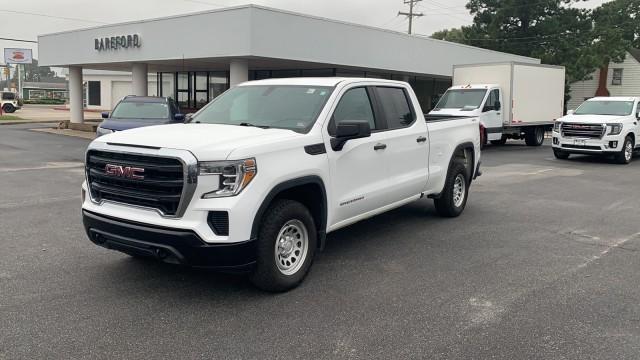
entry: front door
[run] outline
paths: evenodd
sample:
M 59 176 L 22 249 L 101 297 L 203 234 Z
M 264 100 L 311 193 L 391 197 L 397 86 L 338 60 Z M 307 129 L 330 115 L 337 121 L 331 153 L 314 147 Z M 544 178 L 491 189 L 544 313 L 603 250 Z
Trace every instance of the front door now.
M 345 120 L 361 120 L 368 121 L 372 130 L 371 137 L 349 140 L 340 151 L 332 151 L 329 138 L 324 141 L 329 155 L 331 177 L 332 203 L 329 207 L 335 210 L 329 220 L 330 227 L 338 228 L 358 220 L 360 216 L 385 205 L 386 192 L 388 184 L 385 156 L 386 151 L 381 145 L 385 142 L 387 133 L 379 131 L 379 122 L 373 110 L 371 89 L 364 86 L 358 86 L 344 90 L 335 108 L 327 129 L 329 136 L 335 135 L 336 124 Z
M 503 122 L 501 93 L 499 89 L 492 89 L 489 93 L 482 109 L 481 121 L 485 128 L 487 133 L 487 140 L 500 140 L 502 136 Z

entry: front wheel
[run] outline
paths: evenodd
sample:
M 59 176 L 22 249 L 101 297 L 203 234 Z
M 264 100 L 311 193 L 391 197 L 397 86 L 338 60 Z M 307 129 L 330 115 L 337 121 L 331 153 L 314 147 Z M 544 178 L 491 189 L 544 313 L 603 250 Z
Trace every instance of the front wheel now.
M 554 155 L 557 159 L 564 160 L 568 159 L 570 155 L 570 153 L 554 148 L 553 151 Z
M 467 178 L 467 172 L 463 164 L 457 163 L 456 162 L 448 173 L 443 192 L 440 197 L 434 200 L 435 207 L 438 214 L 443 217 L 457 217 L 462 213 L 466 205 L 468 194 L 469 182 Z
M 273 203 L 265 214 L 259 232 L 256 267 L 251 275 L 251 281 L 257 287 L 265 291 L 280 292 L 292 289 L 299 285 L 305 277 L 311 267 L 317 246 L 317 234 L 314 220 L 309 210 L 302 204 L 294 200 L 281 199 Z
M 634 147 L 634 143 L 633 139 L 629 136 L 627 136 L 625 140 L 624 144 L 620 152 L 615 155 L 615 159 L 617 163 L 622 164 L 627 164 L 631 162 L 633 155 Z

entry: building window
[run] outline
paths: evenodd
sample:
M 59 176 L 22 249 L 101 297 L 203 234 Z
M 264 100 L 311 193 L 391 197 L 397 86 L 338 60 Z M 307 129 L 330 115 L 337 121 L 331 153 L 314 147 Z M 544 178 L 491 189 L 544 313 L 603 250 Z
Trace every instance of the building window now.
M 610 84 L 615 85 L 622 85 L 623 69 L 619 68 L 615 69 L 613 69 L 612 83 Z

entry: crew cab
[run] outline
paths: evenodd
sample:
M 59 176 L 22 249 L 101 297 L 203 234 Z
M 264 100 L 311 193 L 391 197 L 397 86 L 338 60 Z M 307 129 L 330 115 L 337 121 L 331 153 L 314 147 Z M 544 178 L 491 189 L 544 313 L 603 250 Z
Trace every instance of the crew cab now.
M 96 139 L 89 146 L 86 155 L 86 180 L 82 186 L 82 217 L 89 239 L 98 245 L 136 256 L 152 256 L 166 262 L 231 271 L 247 270 L 255 286 L 270 291 L 285 291 L 298 285 L 308 272 L 317 250 L 323 248 L 327 233 L 425 197 L 434 198 L 437 214 L 454 218 L 464 211 L 471 181 L 480 173 L 480 136 L 477 118 L 462 118 L 427 123 L 412 88 L 405 82 L 372 79 L 342 78 L 299 78 L 262 80 L 244 83 L 227 91 L 195 114 L 187 123 L 147 127 L 109 134 Z
M 612 155 L 616 162 L 627 165 L 632 159 L 634 152 L 640 148 L 638 140 L 640 136 L 640 97 L 596 97 L 586 101 L 574 111 L 569 111 L 567 115 L 559 119 L 554 123 L 552 144 L 555 157 L 559 159 L 568 159 L 571 154 L 606 155 Z

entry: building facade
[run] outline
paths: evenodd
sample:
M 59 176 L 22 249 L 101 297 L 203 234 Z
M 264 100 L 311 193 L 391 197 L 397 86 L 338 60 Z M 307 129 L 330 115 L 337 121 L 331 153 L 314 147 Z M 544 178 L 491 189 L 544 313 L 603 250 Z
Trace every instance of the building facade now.
M 617 63 L 610 63 L 607 68 L 599 69 L 591 75 L 589 80 L 581 81 L 571 84 L 571 90 L 570 94 L 571 98 L 568 102 L 567 109 L 575 109 L 587 99 L 597 96 L 640 96 L 640 49 L 632 49 L 627 53 L 623 62 Z M 606 71 L 606 74 L 601 72 Z
M 117 98 L 126 94 L 169 96 L 175 98 L 184 110 L 196 110 L 230 87 L 248 80 L 278 77 L 324 76 L 374 77 L 409 81 L 415 89 L 422 104 L 427 111 L 450 84 L 453 65 L 460 64 L 515 61 L 539 64 L 537 59 L 518 56 L 381 29 L 253 5 L 247 5 L 170 17 L 103 26 L 39 36 L 40 64 L 48 66 L 68 67 L 72 122 L 82 122 L 82 106 L 87 84 L 83 70 L 123 71 L 130 74 L 132 88 L 120 91 L 109 90 L 112 99 L 103 102 L 111 107 Z M 193 34 L 209 34 L 204 37 Z M 104 90 L 100 85 L 101 98 Z

